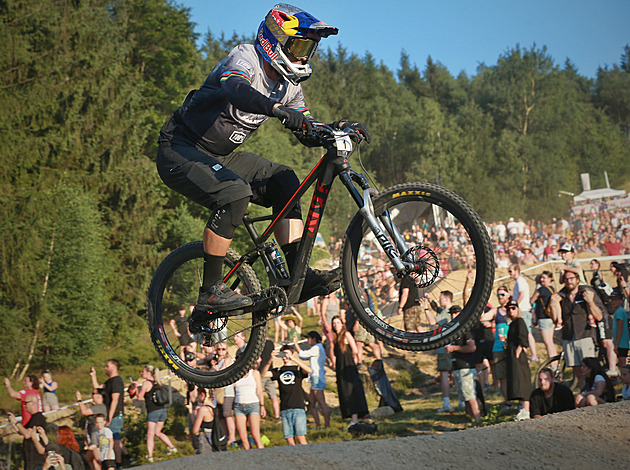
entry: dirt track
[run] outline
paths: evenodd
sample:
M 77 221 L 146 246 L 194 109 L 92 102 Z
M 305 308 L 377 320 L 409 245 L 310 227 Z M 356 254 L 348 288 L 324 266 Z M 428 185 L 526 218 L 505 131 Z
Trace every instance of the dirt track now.
M 481 469 L 501 468 L 510 470 L 539 468 L 554 469 L 630 469 L 630 401 L 566 412 L 530 421 L 502 423 L 498 425 L 449 433 L 390 439 L 315 444 L 299 448 L 277 447 L 262 450 L 236 451 L 202 455 L 167 461 L 143 467 L 155 470 L 186 469 L 288 469 L 307 468 L 372 469 L 423 468 L 450 469 L 454 468 Z

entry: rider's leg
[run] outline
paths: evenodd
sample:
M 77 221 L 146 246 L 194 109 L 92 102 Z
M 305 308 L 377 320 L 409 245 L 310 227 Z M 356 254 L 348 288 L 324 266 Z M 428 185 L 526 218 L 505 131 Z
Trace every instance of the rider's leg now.
M 202 284 L 197 304 L 197 308 L 205 310 L 212 309 L 221 309 L 225 310 L 242 308 L 251 305 L 252 300 L 248 297 L 236 293 L 224 285 L 222 271 L 224 258 L 230 245 L 236 228 L 240 223 L 249 203 L 249 196 L 233 202 L 216 210 L 210 218 L 204 232 L 203 242 L 204 248 L 204 268 Z

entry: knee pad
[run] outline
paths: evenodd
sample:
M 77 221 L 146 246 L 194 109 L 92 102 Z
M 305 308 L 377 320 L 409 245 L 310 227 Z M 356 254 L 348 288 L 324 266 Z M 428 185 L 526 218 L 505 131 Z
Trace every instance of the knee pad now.
M 209 229 L 218 235 L 227 239 L 232 239 L 236 228 L 241 222 L 246 211 L 250 198 L 246 197 L 233 202 L 216 210 L 210 217 L 206 226 Z
M 267 186 L 268 193 L 272 196 L 272 206 L 274 214 L 279 213 L 297 190 L 300 184 L 299 179 L 293 170 L 287 166 L 281 165 L 278 169 L 269 179 Z M 298 202 L 296 205 L 288 214 L 286 218 L 291 219 L 302 219 L 300 203 Z

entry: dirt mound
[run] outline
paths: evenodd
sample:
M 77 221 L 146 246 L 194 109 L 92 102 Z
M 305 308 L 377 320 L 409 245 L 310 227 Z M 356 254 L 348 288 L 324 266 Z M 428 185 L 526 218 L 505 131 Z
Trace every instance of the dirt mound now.
M 147 466 L 152 469 L 245 468 L 268 469 L 325 468 L 358 468 L 365 469 L 424 468 L 447 469 L 464 467 L 471 469 L 506 468 L 511 469 L 554 468 L 591 469 L 595 467 L 617 469 L 630 467 L 630 400 L 557 414 L 530 421 L 502 423 L 498 425 L 449 433 L 390 439 L 326 443 L 294 448 L 288 447 L 276 447 L 262 450 L 236 451 L 202 455 L 167 461 Z

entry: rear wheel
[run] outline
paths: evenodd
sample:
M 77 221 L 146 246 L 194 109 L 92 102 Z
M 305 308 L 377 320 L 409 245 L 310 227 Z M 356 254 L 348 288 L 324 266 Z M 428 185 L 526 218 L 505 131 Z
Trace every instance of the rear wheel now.
M 148 293 L 148 325 L 152 341 L 159 355 L 174 373 L 189 383 L 208 388 L 216 388 L 231 384 L 246 374 L 254 365 L 260 356 L 267 335 L 267 312 L 248 312 L 238 316 L 222 317 L 205 325 L 205 331 L 191 334 L 193 342 L 186 346 L 181 346 L 180 341 L 171 323 L 180 308 L 186 308 L 186 317 L 190 316 L 192 307 L 196 302 L 203 272 L 203 242 L 192 242 L 178 248 L 166 257 L 155 272 Z M 231 288 L 240 288 L 242 294 L 249 295 L 261 292 L 261 285 L 250 265 L 243 264 L 227 282 Z M 227 345 L 228 355 L 234 361 L 230 366 L 218 371 L 214 369 L 214 365 L 210 360 L 219 343 Z M 235 265 L 239 258 L 237 253 L 230 249 L 225 259 L 224 275 Z M 186 352 L 193 353 L 196 358 L 191 361 L 186 359 Z M 240 351 L 242 344 L 240 336 L 247 345 Z
M 477 321 L 487 303 L 494 279 L 494 261 L 489 236 L 480 218 L 465 201 L 450 191 L 436 185 L 425 183 L 408 183 L 392 187 L 378 194 L 373 201 L 375 216 L 389 216 L 405 239 L 409 250 L 402 258 L 418 266 L 412 275 L 417 291 L 409 293 L 413 299 L 423 300 L 414 310 L 416 317 L 398 314 L 398 282 L 390 262 L 360 213 L 355 216 L 346 233 L 342 254 L 343 281 L 345 292 L 356 316 L 363 326 L 379 339 L 397 348 L 411 350 L 429 350 L 448 344 L 470 329 Z M 454 304 L 463 308 L 453 319 L 448 312 L 442 312 L 437 318 L 440 323 L 436 328 L 429 326 L 424 308 L 439 307 L 441 292 L 452 296 Z

